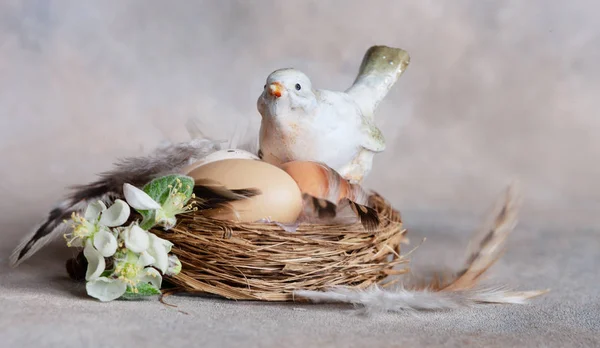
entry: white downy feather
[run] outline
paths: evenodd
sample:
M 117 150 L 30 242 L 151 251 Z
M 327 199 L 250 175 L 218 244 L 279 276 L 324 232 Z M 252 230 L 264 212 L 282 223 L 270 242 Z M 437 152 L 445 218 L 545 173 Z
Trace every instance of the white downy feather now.
M 342 287 L 336 287 L 326 291 L 318 291 L 302 290 L 294 292 L 294 296 L 308 299 L 314 302 L 339 302 L 362 306 L 367 312 L 384 312 L 417 311 L 455 309 L 461 307 L 467 307 L 482 303 L 525 304 L 531 298 L 540 295 L 545 291 L 513 292 L 495 288 L 483 288 L 474 290 L 450 291 L 411 290 L 401 287 L 391 290 L 383 289 L 378 286 L 372 286 L 364 290 Z

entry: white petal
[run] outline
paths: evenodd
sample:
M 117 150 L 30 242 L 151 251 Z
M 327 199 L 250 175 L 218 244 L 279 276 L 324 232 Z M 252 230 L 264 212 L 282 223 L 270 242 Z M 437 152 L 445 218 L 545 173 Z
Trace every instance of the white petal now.
M 137 264 L 143 267 L 149 266 L 155 262 L 155 259 L 146 251 L 144 251 L 140 253 L 140 255 Z
M 142 190 L 132 185 L 125 183 L 123 187 L 124 196 L 128 204 L 132 207 L 137 210 L 155 210 L 161 208 L 160 204 L 158 203 Z
M 113 256 L 117 249 L 117 241 L 114 235 L 109 231 L 105 229 L 102 229 L 96 233 L 93 238 L 93 243 L 94 247 L 98 250 L 103 257 L 108 257 Z
M 150 234 L 151 244 L 148 252 L 154 257 L 155 261 L 153 264 L 156 267 L 164 274 L 167 270 L 168 266 L 168 253 L 171 247 L 163 243 L 164 240 L 157 237 L 153 234 Z M 168 243 L 172 245 L 169 241 Z
M 168 257 L 169 265 L 167 270 L 165 274 L 171 276 L 177 275 L 181 271 L 182 265 L 176 255 L 169 255 Z
M 169 217 L 171 218 L 166 217 L 164 218 L 163 218 L 159 221 L 162 225 L 164 229 L 165 230 L 169 230 L 174 227 L 177 221 L 176 217 Z
M 91 240 L 87 239 L 85 248 L 84 249 L 84 255 L 88 263 L 86 274 L 86 280 L 88 281 L 96 279 L 104 272 L 105 268 L 105 261 L 103 256 L 97 251 L 93 245 Z
M 96 221 L 102 212 L 107 209 L 106 205 L 101 201 L 95 201 L 97 202 L 93 202 L 88 205 L 84 214 L 84 218 L 89 221 Z
M 130 213 L 130 208 L 127 203 L 119 199 L 117 199 L 112 206 L 103 212 L 102 212 L 100 220 L 100 224 L 109 227 L 114 227 L 119 226 L 125 223 L 129 217 Z
M 155 259 L 155 263 L 154 261 L 153 266 L 157 267 L 163 274 L 167 272 L 168 266 L 168 254 L 163 251 L 162 251 L 154 249 L 150 251 L 150 253 Z
M 166 253 L 170 253 L 172 246 L 175 245 L 171 242 L 165 239 L 163 239 L 159 237 L 152 233 L 149 233 L 151 239 L 151 243 L 156 243 L 160 244 L 164 248 Z
M 125 292 L 127 287 L 126 283 L 123 282 L 116 279 L 111 279 L 104 277 L 102 277 L 97 279 L 87 282 L 86 286 L 86 290 L 89 295 L 100 300 L 100 301 L 105 302 L 114 300 L 122 296 Z
M 131 227 L 123 231 L 121 235 L 125 243 L 126 248 L 135 253 L 140 253 L 147 250 L 150 244 L 149 234 L 144 230 L 137 225 L 132 225 Z
M 162 277 L 159 272 L 155 269 L 151 267 L 150 267 L 143 269 L 144 275 L 139 278 L 140 283 L 141 282 L 150 283 L 158 290 L 160 290 L 162 281 Z

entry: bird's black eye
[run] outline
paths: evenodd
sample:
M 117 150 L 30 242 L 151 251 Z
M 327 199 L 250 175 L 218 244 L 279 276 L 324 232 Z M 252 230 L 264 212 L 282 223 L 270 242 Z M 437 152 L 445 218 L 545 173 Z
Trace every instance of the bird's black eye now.
M 301 85 L 300 84 L 296 84 L 295 87 L 295 89 L 299 91 L 300 89 L 301 91 Z
M 263 87 L 264 90 L 266 87 L 266 83 Z

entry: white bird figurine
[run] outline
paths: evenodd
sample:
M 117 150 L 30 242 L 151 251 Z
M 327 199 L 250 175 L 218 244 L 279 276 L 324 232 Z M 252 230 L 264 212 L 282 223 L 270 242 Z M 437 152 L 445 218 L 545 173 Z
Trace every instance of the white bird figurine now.
M 295 160 L 321 162 L 334 169 L 353 184 L 359 184 L 370 171 L 375 153 L 382 152 L 385 148 L 385 140 L 381 132 L 374 123 L 374 113 L 379 104 L 407 67 L 410 61 L 409 53 L 401 49 L 384 46 L 373 46 L 367 50 L 353 85 L 344 92 L 314 89 L 309 78 L 303 72 L 290 68 L 276 70 L 268 76 L 264 89 L 257 102 L 257 108 L 262 117 L 259 141 L 259 155 L 264 161 L 277 165 Z

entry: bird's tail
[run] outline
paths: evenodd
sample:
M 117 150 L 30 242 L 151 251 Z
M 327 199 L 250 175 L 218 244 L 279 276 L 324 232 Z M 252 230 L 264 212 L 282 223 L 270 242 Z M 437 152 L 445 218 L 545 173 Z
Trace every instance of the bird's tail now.
M 383 310 L 387 311 L 449 309 L 461 306 L 468 306 L 480 303 L 524 303 L 529 299 L 543 294 L 548 291 L 510 291 L 502 287 L 490 288 L 482 288 L 478 286 L 484 272 L 491 267 L 502 254 L 506 238 L 516 225 L 519 200 L 516 188 L 513 184 L 499 202 L 491 220 L 476 233 L 468 250 L 468 255 L 465 265 L 460 271 L 453 273 L 440 271 L 425 275 L 419 275 L 411 274 L 409 279 L 394 289 L 385 289 L 379 286 L 372 286 L 367 289 L 359 289 L 336 287 L 322 291 L 295 291 L 296 296 L 318 302 L 345 302 L 363 306 L 368 310 Z
M 207 140 L 194 140 L 188 143 L 173 144 L 158 148 L 150 156 L 126 158 L 118 162 L 113 170 L 100 174 L 100 179 L 89 184 L 72 187 L 72 192 L 50 212 L 44 221 L 40 224 L 27 236 L 21 242 L 15 249 L 10 258 L 11 267 L 15 267 L 30 257 L 36 252 L 60 234 L 64 225 L 63 221 L 69 218 L 73 212 L 78 212 L 84 209 L 92 201 L 101 200 L 107 203 L 123 196 L 122 189 L 124 182 L 140 187 L 157 177 L 178 172 L 179 169 L 208 154 L 219 149 L 217 143 Z
M 380 45 L 370 47 L 364 55 L 358 74 L 353 84 L 346 92 L 353 98 L 360 108 L 364 116 L 372 118 L 376 108 L 409 65 L 410 61 L 410 56 L 404 49 L 389 47 Z

